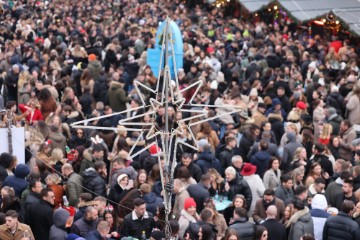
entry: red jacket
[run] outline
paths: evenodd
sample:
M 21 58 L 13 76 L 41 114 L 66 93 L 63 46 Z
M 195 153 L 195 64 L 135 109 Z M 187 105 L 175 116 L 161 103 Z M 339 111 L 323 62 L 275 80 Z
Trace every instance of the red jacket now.
M 34 114 L 29 114 L 26 116 L 26 120 L 27 120 L 29 124 L 33 124 L 35 122 L 33 121 L 43 120 L 44 120 L 44 119 L 40 110 L 36 108 L 33 113 Z M 19 104 L 19 109 L 22 110 L 20 111 L 24 113 L 28 110 L 24 107 L 27 106 L 23 104 Z

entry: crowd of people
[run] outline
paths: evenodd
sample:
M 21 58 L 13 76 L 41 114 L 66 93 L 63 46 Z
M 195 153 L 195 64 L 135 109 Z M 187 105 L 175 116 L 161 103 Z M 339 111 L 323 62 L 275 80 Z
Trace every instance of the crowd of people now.
M 360 122 L 359 48 L 345 38 L 316 34 L 295 26 L 285 19 L 270 23 L 255 19 L 241 19 L 238 1 L 231 1 L 226 9 L 218 8 L 204 1 L 140 1 L 136 0 L 36 1 L 0 1 L 0 125 L 5 128 L 24 127 L 25 159 L 19 159 L 13 154 L 23 149 L 0 153 L 1 204 L 0 209 L 0 239 L 33 240 L 110 239 L 249 240 L 295 240 L 360 239 L 360 143 L 356 130 Z M 177 23 L 182 33 L 184 54 L 182 68 L 177 69 L 178 86 L 183 89 L 200 80 L 203 84 L 199 92 L 190 89 L 183 93 L 188 111 L 180 111 L 174 102 L 166 109 L 170 116 L 165 124 L 165 106 L 148 107 L 142 104 L 157 96 L 150 89 L 155 89 L 164 78 L 147 65 L 147 49 L 153 48 L 157 40 L 155 35 L 158 24 L 168 16 Z M 167 184 L 166 189 L 174 192 L 168 221 L 161 177 L 170 171 L 164 168 L 164 143 L 157 137 L 149 139 L 127 126 L 119 125 L 119 121 L 131 117 L 137 127 L 148 133 L 152 122 L 156 130 L 181 129 L 176 137 L 184 142 L 169 150 L 176 164 L 173 183 Z M 217 107 L 204 107 L 208 121 L 196 116 L 199 104 Z M 86 119 L 87 128 L 73 128 L 73 123 Z M 137 92 L 134 81 L 147 87 Z M 179 123 L 186 118 L 185 124 L 200 122 L 187 128 Z M 242 111 L 230 114 L 235 108 Z

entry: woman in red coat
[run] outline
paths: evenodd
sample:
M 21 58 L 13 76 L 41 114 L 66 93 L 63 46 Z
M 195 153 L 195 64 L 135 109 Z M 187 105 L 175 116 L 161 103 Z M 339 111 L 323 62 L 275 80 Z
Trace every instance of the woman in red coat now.
M 40 110 L 41 107 L 39 102 L 36 98 L 32 98 L 27 105 L 21 104 L 19 106 L 19 110 L 20 108 L 21 112 L 26 113 L 26 120 L 29 125 L 32 125 L 39 120 L 44 120 L 44 119 Z

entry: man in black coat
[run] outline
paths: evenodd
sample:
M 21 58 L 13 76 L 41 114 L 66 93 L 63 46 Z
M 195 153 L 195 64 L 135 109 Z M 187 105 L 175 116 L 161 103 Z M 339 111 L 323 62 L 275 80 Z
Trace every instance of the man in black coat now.
M 254 239 L 255 231 L 255 225 L 247 220 L 247 212 L 245 209 L 241 208 L 235 208 L 234 213 L 234 221 L 229 227 L 229 229 L 234 229 L 237 233 L 241 240 L 250 240 Z
M 192 184 L 188 186 L 187 190 L 190 196 L 190 197 L 194 198 L 195 201 L 197 205 L 197 211 L 198 213 L 202 211 L 204 208 L 204 204 L 206 200 L 206 199 L 210 198 L 210 194 L 208 190 L 209 187 L 211 183 L 211 178 L 209 174 L 205 174 L 201 177 L 201 181 L 197 184 Z
M 330 239 L 335 240 L 344 240 L 342 239 L 351 240 L 356 240 L 360 239 L 360 228 L 357 222 L 353 221 L 351 217 L 354 210 L 354 203 L 350 201 L 346 201 L 341 205 L 341 210 L 336 216 L 332 216 L 328 217 L 324 226 L 323 235 L 323 239 L 326 240 Z
M 95 230 L 98 223 L 98 211 L 95 207 L 89 206 L 86 210 L 84 216 L 72 224 L 71 228 L 71 232 L 83 237 L 88 233 L 91 231 Z
M 31 220 L 30 215 L 31 217 L 31 210 L 33 206 L 40 202 L 40 194 L 42 190 L 43 190 L 41 181 L 39 180 L 31 180 L 29 186 L 29 193 L 26 198 L 22 211 L 22 213 L 21 220 L 25 222 L 28 225 L 30 225 Z
M 267 209 L 266 211 L 267 217 L 265 221 L 260 225 L 263 225 L 268 231 L 268 240 L 286 240 L 286 229 L 284 225 L 280 223 L 276 220 L 277 211 L 277 207 L 274 205 L 270 205 Z
M 246 200 L 248 210 L 249 209 L 252 201 L 252 194 L 250 188 L 248 184 L 243 178 L 243 176 L 235 172 L 237 171 L 232 167 L 228 167 L 225 171 L 225 177 L 227 181 L 225 185 L 225 189 L 228 193 L 228 198 L 231 202 L 237 194 L 243 194 Z
M 151 237 L 150 236 L 155 224 L 154 219 L 152 214 L 146 211 L 146 204 L 144 200 L 140 198 L 136 198 L 134 201 L 134 209 L 132 212 L 125 216 L 124 221 L 124 223 L 121 234 L 123 236 L 129 236 L 141 239 L 142 233 L 144 231 L 147 239 Z
M 178 169 L 183 166 L 187 167 L 189 171 L 191 176 L 198 182 L 201 180 L 202 173 L 200 167 L 196 164 L 194 163 L 192 159 L 192 155 L 188 153 L 183 153 L 180 164 L 179 162 L 174 170 L 175 174 L 174 178 L 176 178 Z
M 50 229 L 53 224 L 53 213 L 54 201 L 55 197 L 54 192 L 50 189 L 43 189 L 40 195 L 41 197 L 40 202 L 31 207 L 30 214 L 30 222 L 29 224 L 33 232 L 35 239 L 49 239 L 49 235 Z

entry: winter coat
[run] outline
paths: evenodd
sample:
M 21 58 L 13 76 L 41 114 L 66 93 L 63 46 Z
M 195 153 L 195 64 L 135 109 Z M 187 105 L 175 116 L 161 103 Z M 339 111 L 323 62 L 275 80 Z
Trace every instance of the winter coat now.
M 184 208 L 182 211 L 181 209 L 180 217 L 178 221 L 179 225 L 179 234 L 178 234 L 180 239 L 184 239 L 183 238 L 187 229 L 190 224 L 191 223 L 195 223 L 197 222 L 196 218 L 193 217 L 195 216 L 191 216 Z
M 284 202 L 290 201 L 289 200 L 289 199 L 293 199 L 294 197 L 294 193 L 293 189 L 288 190 L 283 187 L 282 184 L 280 184 L 275 191 L 275 196 L 280 199 Z
M 260 225 L 264 226 L 267 230 L 268 232 L 268 236 L 267 240 L 286 240 L 286 230 L 285 226 L 275 219 L 268 219 Z
M 356 240 L 360 239 L 360 228 L 358 224 L 350 218 L 351 217 L 343 212 L 339 212 L 336 216 L 330 216 L 327 220 L 324 227 L 323 234 L 323 239 L 326 240 Z
M 256 110 L 252 116 L 252 117 L 254 120 L 254 124 L 258 126 L 258 127 L 262 127 L 261 126 L 262 123 L 267 121 L 267 119 L 265 115 L 265 114 L 262 113 L 258 110 Z
M 274 132 L 277 144 L 278 143 L 280 143 L 282 137 L 285 131 L 284 132 L 283 120 L 282 116 L 280 114 L 276 114 L 270 113 L 268 116 L 268 121 L 270 122 L 272 131 Z
M 334 174 L 333 169 L 333 165 L 327 156 L 325 155 L 319 154 L 321 155 L 314 155 L 313 159 L 309 162 L 308 163 L 306 166 L 307 169 L 305 170 L 309 171 L 311 169 L 309 169 L 312 164 L 316 162 L 319 163 L 320 163 L 321 167 L 325 173 L 326 171 L 331 177 Z
M 88 240 L 107 240 L 110 238 L 104 237 L 103 238 L 98 230 L 93 230 L 95 231 L 92 231 L 85 235 L 85 239 Z
M 97 81 L 100 75 L 101 69 L 102 69 L 102 65 L 101 65 L 100 61 L 96 60 L 94 61 L 90 61 L 87 67 L 88 71 L 89 69 L 90 75 L 95 81 Z
M 143 195 L 143 199 L 145 200 L 146 204 L 146 210 L 151 213 L 151 214 L 156 215 L 157 208 L 163 201 L 163 199 L 159 197 L 156 196 L 154 192 L 150 192 L 148 193 Z
M 92 221 L 90 222 L 85 219 L 85 217 L 83 217 L 81 218 L 72 224 L 71 229 L 71 233 L 74 233 L 82 237 L 83 237 L 88 233 L 96 229 L 98 222 L 98 220 Z
M 205 151 L 201 153 L 200 153 L 195 163 L 199 166 L 202 172 L 202 174 L 205 174 L 209 168 L 214 168 L 219 172 L 221 172 L 222 171 L 221 164 L 219 160 L 215 158 L 214 154 L 210 151 Z
M 26 104 L 30 101 L 31 97 L 30 91 L 29 93 L 26 89 L 23 88 L 19 90 L 19 98 L 18 103 L 21 104 Z
M 196 163 L 192 162 L 191 162 L 189 166 L 187 166 L 187 167 L 189 171 L 191 176 L 198 182 L 200 182 L 202 174 L 202 171 L 200 167 Z M 175 176 L 174 176 L 176 179 L 177 170 L 184 165 L 180 161 L 177 166 L 175 168 L 174 173 L 175 171 Z
M 263 176 L 268 168 L 269 163 L 271 156 L 267 151 L 259 151 L 254 155 L 252 156 L 251 161 L 252 165 L 253 165 L 257 167 L 256 174 L 258 174 L 262 180 Z
M 142 232 L 145 231 L 146 237 L 148 240 L 150 237 L 151 232 L 154 227 L 155 223 L 152 214 L 148 212 L 145 212 L 144 216 L 140 219 L 137 217 L 134 211 L 132 211 L 132 212 L 125 216 L 124 219 L 124 223 L 121 234 L 123 236 L 129 236 L 141 239 Z
M 3 186 L 8 186 L 13 188 L 15 192 L 15 196 L 18 197 L 20 197 L 22 192 L 27 188 L 29 183 L 25 179 L 25 177 L 29 175 L 30 171 L 29 167 L 27 165 L 23 164 L 19 164 L 15 169 L 15 172 L 13 176 L 7 176 L 3 183 Z
M 323 235 L 323 231 L 325 223 L 330 214 L 325 211 L 326 210 L 318 209 L 311 209 L 310 212 L 311 216 L 313 220 L 314 228 L 314 236 L 316 240 L 322 240 Z
M 248 184 L 242 176 L 238 174 L 236 174 L 235 178 L 232 180 L 228 182 L 230 188 L 228 192 L 228 198 L 231 202 L 237 194 L 241 194 L 244 195 L 245 198 L 247 203 L 248 203 L 247 210 L 249 210 L 250 206 L 250 204 L 248 204 L 252 202 L 252 195 L 251 190 Z
M 327 187 L 325 193 L 325 195 L 327 199 L 328 204 L 333 207 L 335 206 L 336 198 L 336 197 L 339 193 L 343 193 L 342 189 L 343 181 L 340 177 L 335 180 L 335 181 L 330 183 Z
M 256 203 L 258 199 L 262 198 L 263 194 L 265 190 L 265 187 L 262 180 L 261 179 L 258 174 L 252 174 L 254 175 L 247 176 L 243 176 L 244 179 L 248 184 L 250 188 L 252 197 L 252 202 L 246 204 L 250 204 L 250 208 L 248 212 L 248 216 L 251 216 L 254 210 L 255 206 Z
M 63 240 L 66 238 L 67 234 L 66 227 L 65 229 L 66 222 L 70 215 L 70 213 L 66 210 L 62 208 L 58 208 L 54 213 L 53 218 L 53 224 L 50 229 L 50 236 L 49 240 Z
M 340 142 L 339 153 L 342 158 L 343 159 L 347 161 L 351 161 L 353 157 L 353 154 L 351 148 L 351 142 L 357 138 L 357 135 L 354 129 L 351 127 L 344 133 L 342 134 L 341 138 L 343 141 L 343 143 Z
M 238 235 L 241 240 L 252 240 L 254 239 L 255 231 L 255 225 L 252 223 L 248 222 L 246 218 L 242 217 L 239 217 L 241 218 L 235 220 L 229 227 L 229 229 L 233 229 L 236 231 Z
M 282 162 L 281 164 L 283 169 L 288 172 L 291 170 L 291 163 L 293 159 L 294 154 L 297 149 L 297 148 L 302 147 L 302 145 L 296 141 L 296 137 L 294 133 L 293 132 L 289 132 L 287 135 L 288 139 L 288 143 L 284 145 L 282 160 Z
M 346 104 L 346 108 L 348 111 L 348 118 L 352 125 L 353 124 L 360 124 L 360 100 L 359 96 L 355 95 L 352 95 L 349 99 L 348 103 Z
M 129 178 L 135 181 L 138 175 L 137 171 L 131 166 L 126 167 L 121 169 L 116 169 L 113 173 L 111 177 L 110 187 L 112 187 L 116 185 L 117 183 L 117 177 L 122 174 L 126 174 Z
M 106 197 L 106 184 L 105 182 L 97 171 L 93 168 L 88 168 L 83 174 L 83 185 L 86 189 L 84 190 L 87 191 L 93 195 L 93 197 L 100 196 Z
M 66 154 L 65 149 L 67 144 L 65 136 L 62 133 L 58 132 L 53 132 L 49 134 L 49 139 L 52 140 L 53 148 L 60 148 L 63 152 L 64 156 Z
M 330 116 L 325 120 L 330 124 L 331 124 L 333 129 L 332 134 L 334 136 L 340 135 L 339 134 L 341 121 L 344 119 L 340 116 L 341 115 L 335 114 Z
M 256 201 L 254 211 L 252 216 L 255 222 L 259 223 L 262 220 L 266 219 L 266 208 L 264 205 L 263 199 L 261 198 Z M 280 221 L 284 216 L 285 206 L 284 202 L 280 199 L 276 197 L 274 197 L 274 199 L 272 203 L 268 205 L 275 205 L 277 208 L 277 214 L 275 219 L 278 221 Z
M 265 151 L 272 156 L 279 158 L 280 158 L 280 156 L 278 150 L 278 146 L 275 144 L 266 139 L 263 140 L 266 140 L 268 143 L 268 149 Z M 252 156 L 259 151 L 259 142 L 255 142 L 251 148 L 247 156 L 248 159 L 251 159 Z M 276 140 L 274 136 L 274 141 Z
M 18 227 L 15 233 L 13 234 L 8 231 L 8 227 L 4 224 L 0 225 L 0 239 L 19 240 L 23 239 L 23 236 L 25 232 L 28 232 L 31 238 L 29 239 L 35 239 L 31 229 L 28 225 L 18 222 Z
M 210 194 L 208 190 L 201 181 L 200 183 L 196 184 L 192 184 L 188 186 L 187 190 L 189 194 L 195 201 L 197 205 L 197 212 L 200 213 L 204 208 L 204 204 L 207 198 L 210 198 Z
M 9 168 L 13 161 L 13 156 L 8 153 L 5 152 L 1 154 L 0 159 L 0 181 L 1 183 L 5 180 L 8 175 L 6 169 Z
M 247 130 L 246 130 L 240 141 L 239 146 L 239 153 L 241 157 L 242 157 L 244 162 L 248 162 L 251 160 L 247 158 L 247 154 L 248 154 L 255 141 L 252 137 L 251 134 L 252 134 L 249 129 Z
M 291 217 L 287 224 L 287 227 L 291 225 L 288 240 L 300 240 L 301 236 L 307 233 L 314 235 L 314 228 L 313 221 L 309 212 L 309 210 L 306 206 L 303 210 L 299 210 L 292 216 Z
M 76 207 L 79 201 L 80 194 L 83 192 L 83 188 L 82 187 L 83 181 L 82 177 L 78 174 L 73 172 L 68 177 L 68 179 L 66 183 L 66 194 L 69 201 L 70 206 Z
M 109 92 L 109 99 L 110 105 L 114 112 L 118 112 L 125 111 L 127 108 L 126 103 L 129 102 L 129 99 L 125 91 L 121 85 L 121 83 L 114 81 L 112 81 L 110 85 Z
M 270 169 L 266 171 L 263 177 L 263 179 L 264 185 L 266 189 L 270 188 L 274 190 L 276 190 L 277 187 L 281 185 L 281 172 L 279 168 L 276 172 L 278 174 L 275 174 L 274 170 Z
M 331 92 L 326 99 L 326 106 L 329 107 L 334 107 L 337 111 L 337 113 L 341 115 L 345 113 L 344 99 L 342 95 L 338 92 Z
M 184 205 L 185 199 L 190 197 L 189 193 L 188 193 L 187 189 L 183 188 L 180 192 L 176 194 L 175 201 L 172 211 L 175 216 L 179 216 L 182 209 L 184 209 Z
M 234 155 L 232 150 L 231 150 L 226 147 L 225 147 L 223 151 L 221 151 L 219 155 L 219 159 L 221 163 L 222 167 L 222 169 L 226 169 L 228 166 L 232 166 L 232 164 L 231 160 L 233 156 Z
M 31 207 L 30 214 L 30 220 L 29 225 L 33 231 L 35 239 L 49 239 L 50 230 L 52 225 L 53 225 L 53 206 L 51 205 L 46 201 L 40 198 L 40 202 Z
M 108 198 L 112 201 L 119 203 L 129 191 L 130 190 L 124 189 L 117 184 L 111 188 L 109 193 Z

